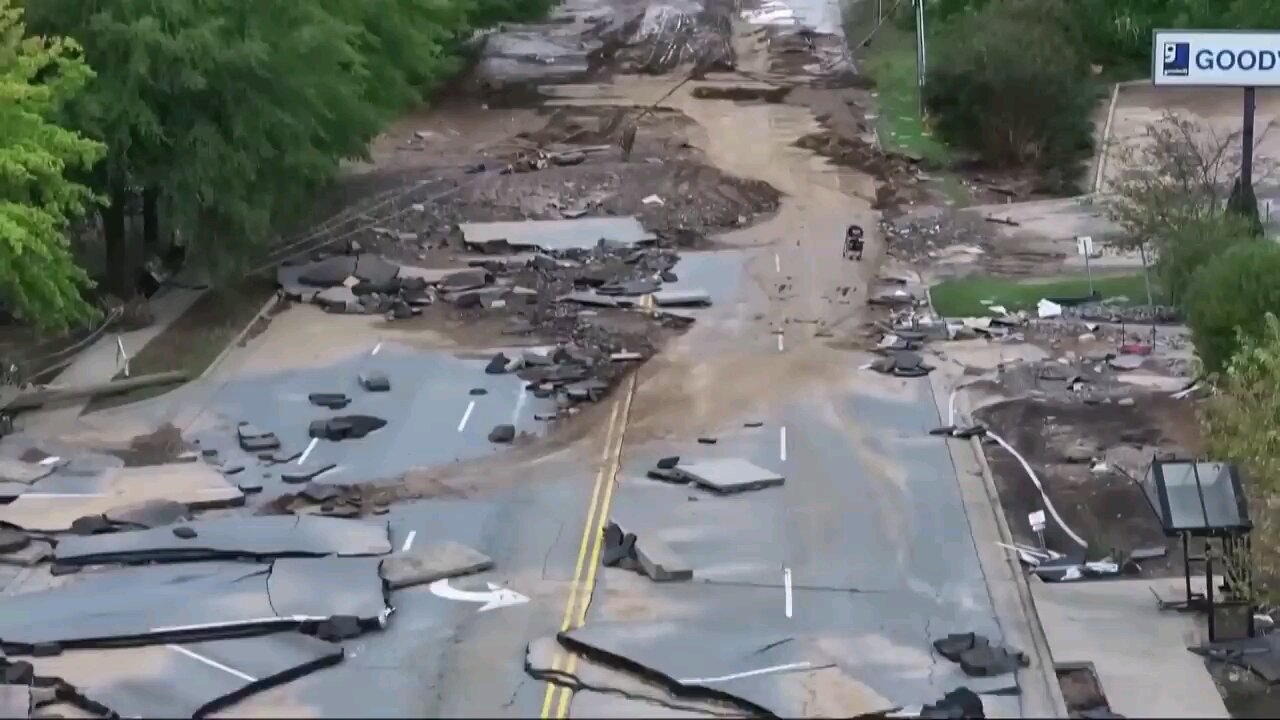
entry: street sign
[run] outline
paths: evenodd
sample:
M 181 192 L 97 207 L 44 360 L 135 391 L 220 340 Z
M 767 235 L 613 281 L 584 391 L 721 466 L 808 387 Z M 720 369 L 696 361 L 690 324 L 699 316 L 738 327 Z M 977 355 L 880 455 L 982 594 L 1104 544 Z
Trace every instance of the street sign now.
M 1076 236 L 1078 254 L 1087 258 L 1092 256 L 1094 253 L 1094 248 L 1091 236 Z
M 1041 532 L 1045 529 L 1046 517 L 1044 510 L 1040 510 L 1028 514 L 1028 520 L 1034 532 Z
M 1159 86 L 1280 87 L 1280 32 L 1272 31 L 1155 30 L 1153 34 L 1152 65 L 1153 84 Z

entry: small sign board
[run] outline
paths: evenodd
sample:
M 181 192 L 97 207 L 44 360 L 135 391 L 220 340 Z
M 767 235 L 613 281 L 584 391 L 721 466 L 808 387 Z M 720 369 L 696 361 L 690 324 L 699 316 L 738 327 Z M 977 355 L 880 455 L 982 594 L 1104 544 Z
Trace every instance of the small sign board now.
M 1154 30 L 1153 35 L 1152 64 L 1153 85 L 1162 86 L 1274 87 L 1280 85 L 1280 31 L 1197 30 Z
M 1078 254 L 1087 258 L 1092 257 L 1094 253 L 1094 246 L 1091 236 L 1077 236 L 1076 241 Z
M 1046 516 L 1044 510 L 1039 510 L 1028 514 L 1028 519 L 1032 529 L 1035 532 L 1040 532 L 1045 529 L 1046 521 Z

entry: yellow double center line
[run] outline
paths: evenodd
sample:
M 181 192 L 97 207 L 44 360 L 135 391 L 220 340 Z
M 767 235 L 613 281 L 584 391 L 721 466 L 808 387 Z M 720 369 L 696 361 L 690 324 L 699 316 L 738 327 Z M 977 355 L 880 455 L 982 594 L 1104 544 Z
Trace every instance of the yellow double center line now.
M 560 633 L 584 625 L 593 592 L 614 485 L 620 468 L 621 454 L 627 420 L 638 377 L 634 372 L 628 379 L 622 397 L 614 403 L 608 426 L 599 470 L 595 478 L 592 495 L 585 520 L 572 582 L 563 617 Z M 566 718 L 572 690 L 548 680 L 540 717 L 544 720 L 551 718 Z M 557 651 L 552 663 L 553 674 L 571 677 L 576 670 L 578 656 Z M 651 310 L 653 306 L 652 296 L 645 296 L 641 303 L 642 310 Z

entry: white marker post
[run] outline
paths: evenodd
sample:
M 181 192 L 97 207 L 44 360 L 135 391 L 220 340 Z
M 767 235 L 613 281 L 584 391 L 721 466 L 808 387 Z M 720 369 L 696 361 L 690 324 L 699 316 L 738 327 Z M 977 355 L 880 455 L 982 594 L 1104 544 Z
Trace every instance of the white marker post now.
M 1091 257 L 1094 251 L 1093 242 L 1091 236 L 1076 236 L 1077 252 L 1084 257 L 1089 286 L 1089 295 L 1092 300 L 1094 293 L 1094 288 L 1091 271 Z

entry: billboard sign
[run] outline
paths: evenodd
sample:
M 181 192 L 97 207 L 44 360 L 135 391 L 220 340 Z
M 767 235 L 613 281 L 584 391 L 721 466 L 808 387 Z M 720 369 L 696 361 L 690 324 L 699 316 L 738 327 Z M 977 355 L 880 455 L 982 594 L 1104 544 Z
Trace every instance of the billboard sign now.
M 1280 87 L 1280 32 L 1255 31 L 1157 30 L 1153 32 L 1152 69 L 1153 84 L 1161 86 Z

